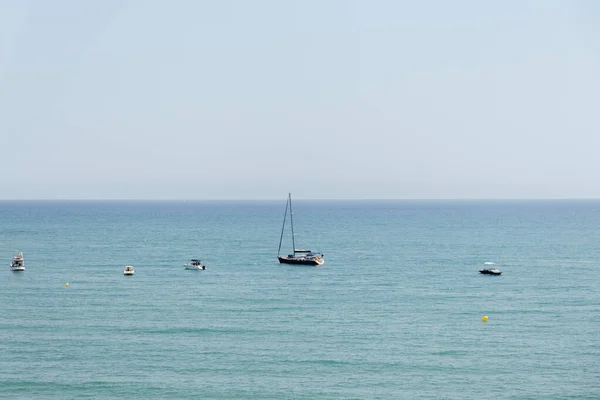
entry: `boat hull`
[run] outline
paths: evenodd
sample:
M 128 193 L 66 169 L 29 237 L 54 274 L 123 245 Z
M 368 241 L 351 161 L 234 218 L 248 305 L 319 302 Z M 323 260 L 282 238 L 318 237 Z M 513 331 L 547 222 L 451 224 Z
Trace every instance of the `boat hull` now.
M 297 257 L 286 257 L 278 256 L 278 258 L 279 262 L 285 264 L 302 265 L 306 265 L 319 266 L 324 264 L 326 262 L 322 259 L 317 260 L 313 258 Z
M 20 266 L 18 267 L 11 267 L 11 270 L 16 272 L 25 271 L 25 267 L 24 266 Z
M 478 271 L 482 274 L 493 275 L 501 275 L 501 271 L 497 270 L 484 270 L 486 269 Z
M 189 270 L 205 270 L 205 267 L 203 266 L 184 266 L 184 269 Z

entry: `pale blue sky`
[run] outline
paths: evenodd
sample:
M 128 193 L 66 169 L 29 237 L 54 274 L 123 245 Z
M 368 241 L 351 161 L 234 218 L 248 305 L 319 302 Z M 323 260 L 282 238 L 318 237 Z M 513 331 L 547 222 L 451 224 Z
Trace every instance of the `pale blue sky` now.
M 129 198 L 168 199 L 284 199 L 289 190 L 298 198 L 558 198 L 600 197 L 600 3 L 589 1 L 370 1 L 190 0 L 158 1 L 0 0 L 0 198 L 84 199 Z

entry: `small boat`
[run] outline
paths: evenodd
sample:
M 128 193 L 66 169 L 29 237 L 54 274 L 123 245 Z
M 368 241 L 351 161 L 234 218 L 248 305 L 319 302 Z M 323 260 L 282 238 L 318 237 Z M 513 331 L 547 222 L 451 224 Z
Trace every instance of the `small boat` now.
M 126 275 L 134 275 L 134 267 L 130 265 L 126 265 L 128 266 L 125 266 L 123 274 Z
M 194 259 L 192 259 L 190 263 L 188 263 L 184 264 L 184 268 L 187 270 L 205 270 L 206 268 L 206 266 L 202 264 L 200 260 Z
M 483 264 L 487 267 L 478 271 L 482 274 L 493 275 L 500 275 L 501 273 L 501 271 L 491 266 L 496 265 L 492 262 L 486 262 Z
M 278 253 L 278 259 L 280 263 L 302 265 L 312 265 L 319 266 L 325 263 L 324 257 L 322 253 L 314 252 L 310 250 L 296 249 L 295 244 L 293 222 L 293 217 L 291 195 L 291 193 L 288 195 L 281 234 Z M 281 248 L 288 210 L 289 208 L 292 242 L 292 247 L 293 253 L 286 256 L 280 256 Z
M 13 257 L 13 259 L 10 265 L 11 270 L 14 271 L 25 271 L 25 266 L 23 258 L 23 253 L 19 251 L 16 251 Z

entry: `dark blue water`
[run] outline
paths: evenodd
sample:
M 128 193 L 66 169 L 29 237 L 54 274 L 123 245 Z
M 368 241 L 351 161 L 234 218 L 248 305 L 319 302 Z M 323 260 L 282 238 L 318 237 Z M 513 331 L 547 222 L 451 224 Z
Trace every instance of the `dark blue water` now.
M 0 202 L 0 250 L 6 265 L 0 269 L 0 398 L 18 399 L 152 398 L 195 399 L 374 399 L 378 398 L 519 399 L 600 398 L 600 202 L 590 201 L 396 201 L 294 201 L 296 246 L 324 252 L 326 264 L 321 268 L 279 265 L 276 258 L 286 198 L 278 202 Z M 23 251 L 28 270 L 15 274 L 7 268 L 14 250 Z M 503 271 L 502 276 L 482 276 L 477 272 L 487 260 Z M 206 271 L 184 271 L 182 264 L 198 257 L 208 266 Z M 125 277 L 121 272 L 127 263 L 136 267 L 135 277 Z M 287 253 L 292 246 L 287 230 L 283 247 Z

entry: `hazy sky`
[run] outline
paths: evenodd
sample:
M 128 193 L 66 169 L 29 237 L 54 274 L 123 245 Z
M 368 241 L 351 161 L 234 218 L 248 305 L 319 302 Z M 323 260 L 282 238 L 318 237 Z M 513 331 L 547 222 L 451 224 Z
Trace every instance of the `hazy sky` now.
M 83 198 L 216 199 L 285 199 L 288 190 L 297 198 L 555 198 L 600 197 L 600 1 L 502 1 L 298 0 L 126 1 L 0 0 L 0 198 L 78 199 Z

